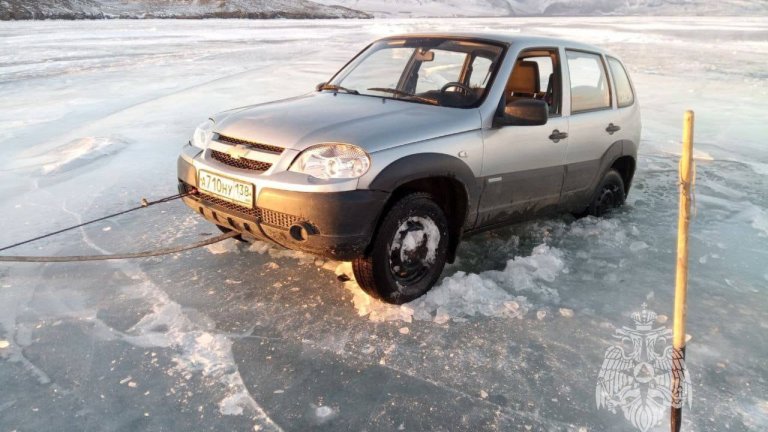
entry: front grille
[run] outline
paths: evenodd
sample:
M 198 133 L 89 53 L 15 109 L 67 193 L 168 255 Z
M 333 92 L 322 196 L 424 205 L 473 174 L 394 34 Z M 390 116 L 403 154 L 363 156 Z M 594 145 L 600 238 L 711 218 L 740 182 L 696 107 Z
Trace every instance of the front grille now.
M 293 225 L 301 221 L 299 217 L 280 212 L 258 208 L 259 207 L 248 208 L 202 192 L 197 192 L 194 196 L 202 200 L 231 212 L 249 217 L 261 223 L 280 228 L 289 228 Z M 185 191 L 189 191 L 191 186 L 181 183 Z
M 230 211 L 249 216 L 260 221 L 262 212 L 259 207 L 248 208 L 205 193 L 200 192 L 196 195 L 201 199 Z
M 277 227 L 289 228 L 300 221 L 300 218 L 295 216 L 279 212 L 264 209 L 260 209 L 261 211 L 261 222 L 265 224 Z
M 211 156 L 216 160 L 229 166 L 242 169 L 256 171 L 267 171 L 272 165 L 271 163 L 242 158 L 235 158 L 223 152 L 215 150 L 211 150 Z
M 282 147 L 274 146 L 266 144 L 243 140 L 219 134 L 217 140 L 221 142 L 244 145 L 248 147 L 269 152 L 280 154 L 285 150 Z

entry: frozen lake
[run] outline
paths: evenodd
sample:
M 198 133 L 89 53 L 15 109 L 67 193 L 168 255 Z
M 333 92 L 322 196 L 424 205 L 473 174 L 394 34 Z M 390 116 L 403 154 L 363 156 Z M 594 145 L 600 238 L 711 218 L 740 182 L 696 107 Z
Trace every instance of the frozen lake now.
M 141 197 L 155 198 L 176 192 L 176 153 L 200 121 L 217 111 L 309 92 L 372 39 L 399 32 L 444 30 L 505 31 L 566 37 L 607 47 L 623 58 L 639 91 L 644 127 L 637 174 L 626 208 L 605 219 L 546 218 L 473 237 L 461 245 L 458 262 L 445 270 L 446 279 L 425 298 L 399 309 L 367 300 L 353 282 L 341 283 L 337 277 L 347 267 L 295 253 L 228 242 L 172 256 L 130 262 L 0 265 L 0 430 L 70 431 L 155 430 L 433 430 L 636 431 L 622 416 L 595 407 L 595 387 L 605 351 L 616 342 L 613 335 L 643 303 L 659 314 L 658 325 L 671 326 L 675 256 L 677 208 L 677 162 L 683 110 L 696 110 L 696 215 L 692 222 L 687 362 L 691 375 L 694 402 L 683 418 L 686 431 L 763 431 L 768 429 L 768 128 L 768 18 L 501 18 L 350 21 L 117 21 L 0 23 L 0 246 L 135 205 Z M 22 254 L 88 254 L 138 250 L 195 240 L 216 230 L 177 201 L 11 251 Z

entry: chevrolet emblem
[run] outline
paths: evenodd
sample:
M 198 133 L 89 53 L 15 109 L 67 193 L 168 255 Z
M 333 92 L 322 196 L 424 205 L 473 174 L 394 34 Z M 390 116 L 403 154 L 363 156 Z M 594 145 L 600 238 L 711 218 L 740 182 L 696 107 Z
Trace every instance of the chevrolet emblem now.
M 248 149 L 246 146 L 242 145 L 237 145 L 230 147 L 226 152 L 228 155 L 237 160 L 244 157 L 248 153 Z

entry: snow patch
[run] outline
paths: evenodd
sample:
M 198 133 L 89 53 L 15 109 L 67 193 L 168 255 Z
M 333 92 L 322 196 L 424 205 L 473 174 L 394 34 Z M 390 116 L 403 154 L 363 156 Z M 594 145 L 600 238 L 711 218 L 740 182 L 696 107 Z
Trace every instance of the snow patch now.
M 427 251 L 424 261 L 428 264 L 434 263 L 436 255 L 436 251 L 441 237 L 439 230 L 435 223 L 431 219 L 414 216 L 403 222 L 397 230 L 398 234 L 391 246 L 390 251 L 393 252 L 399 250 L 401 262 L 408 261 L 407 256 L 411 253 L 415 251 L 426 243 Z M 418 224 L 421 228 L 413 230 L 408 230 L 410 225 Z M 404 231 L 407 233 L 402 237 L 398 236 Z
M 508 291 L 520 292 L 533 294 L 545 301 L 556 304 L 560 302 L 558 290 L 545 285 L 554 281 L 559 274 L 567 270 L 563 258 L 563 253 L 559 249 L 542 244 L 535 247 L 530 256 L 513 258 L 507 262 L 505 269 L 501 271 L 488 271 L 480 274 L 494 280 Z
M 754 229 L 758 231 L 758 235 L 762 237 L 768 237 L 768 214 L 763 210 L 756 206 L 754 206 L 749 216 L 751 220 L 751 225 Z
M 443 324 L 449 320 L 463 321 L 468 317 L 480 315 L 491 317 L 521 318 L 527 310 L 527 300 L 523 297 L 513 295 L 506 291 L 493 280 L 477 274 L 467 274 L 463 272 L 459 272 L 446 278 L 424 296 L 411 302 L 410 306 L 414 309 L 414 318 L 420 320 L 428 320 Z
M 41 173 L 45 175 L 53 174 L 68 171 L 90 163 L 96 160 L 116 153 L 126 146 L 128 142 L 108 137 L 83 137 L 71 141 L 64 145 L 47 152 L 44 157 L 44 161 L 41 168 Z
M 310 405 L 315 422 L 318 425 L 326 423 L 331 420 L 338 416 L 339 412 L 338 408 L 326 406 L 319 406 L 312 404 Z
M 207 246 L 206 245 L 205 249 L 212 254 L 216 255 L 228 253 L 239 253 L 239 241 L 230 238 Z
M 298 260 L 303 264 L 311 264 L 315 262 L 316 256 L 308 253 L 293 250 L 277 248 L 276 247 L 268 249 L 269 256 L 273 258 L 292 258 Z
M 530 256 L 513 258 L 508 261 L 505 269 L 501 271 L 486 271 L 478 274 L 459 272 L 445 278 L 423 296 L 405 305 L 393 305 L 382 302 L 367 295 L 356 283 L 350 263 L 342 263 L 337 266 L 336 273 L 348 279 L 343 286 L 353 294 L 352 302 L 359 316 L 367 316 L 373 322 L 424 320 L 442 324 L 452 321 L 461 322 L 470 317 L 479 316 L 507 318 L 522 318 L 532 306 L 527 298 L 517 293 L 529 293 L 551 302 L 559 303 L 559 295 L 555 289 L 546 286 L 546 283 L 553 282 L 565 268 L 561 250 L 543 244 L 536 247 Z
M 359 316 L 368 316 L 369 320 L 376 322 L 395 321 L 400 321 L 411 322 L 414 311 L 409 305 L 394 305 L 382 302 L 367 295 L 359 286 L 355 281 L 351 265 L 349 262 L 344 262 L 337 265 L 335 272 L 337 276 L 343 276 L 346 280 L 343 285 L 352 295 L 352 302 Z
M 249 252 L 254 252 L 262 255 L 270 250 L 271 246 L 270 244 L 262 241 L 253 241 L 255 242 L 251 243 L 248 249 Z

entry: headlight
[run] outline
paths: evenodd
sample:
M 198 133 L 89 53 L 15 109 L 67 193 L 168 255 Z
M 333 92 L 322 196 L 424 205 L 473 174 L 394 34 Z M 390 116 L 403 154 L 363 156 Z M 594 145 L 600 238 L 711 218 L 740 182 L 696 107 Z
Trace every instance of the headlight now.
M 366 173 L 370 166 L 370 159 L 366 152 L 357 146 L 346 144 L 320 144 L 304 150 L 294 161 L 290 167 L 290 171 L 302 173 L 321 179 L 350 179 L 360 177 Z
M 206 149 L 209 144 L 212 137 L 213 133 L 214 122 L 209 119 L 198 126 L 195 131 L 190 141 L 191 145 L 201 149 Z

